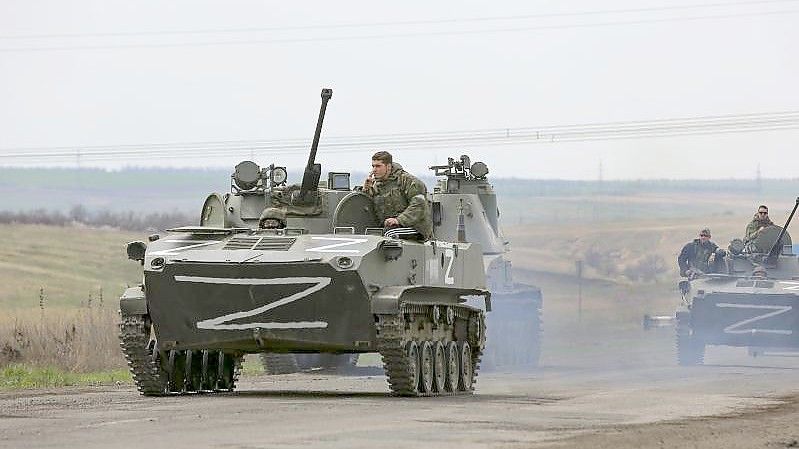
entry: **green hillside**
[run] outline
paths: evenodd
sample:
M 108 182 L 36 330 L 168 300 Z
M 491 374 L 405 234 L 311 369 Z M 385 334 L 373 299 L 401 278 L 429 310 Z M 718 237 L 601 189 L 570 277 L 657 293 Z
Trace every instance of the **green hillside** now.
M 141 276 L 141 267 L 126 258 L 125 245 L 130 240 L 142 240 L 143 235 L 115 230 L 33 225 L 0 225 L 0 308 L 21 308 L 38 307 L 40 289 L 44 289 L 47 307 L 72 307 L 87 303 L 90 295 L 96 306 L 101 298 L 115 308 L 117 299 L 127 285 L 139 283 Z

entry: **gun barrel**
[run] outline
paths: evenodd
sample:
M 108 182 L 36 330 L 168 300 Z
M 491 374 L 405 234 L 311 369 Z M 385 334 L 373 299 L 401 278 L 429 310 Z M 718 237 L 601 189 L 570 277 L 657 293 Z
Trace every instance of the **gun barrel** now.
M 319 179 L 321 174 L 321 169 L 315 161 L 327 104 L 332 97 L 332 89 L 327 88 L 323 88 L 321 92 L 321 97 L 322 101 L 308 160 L 304 173 L 299 197 L 304 198 L 307 193 L 318 188 Z
M 782 251 L 782 240 L 789 226 L 796 211 L 799 206 L 799 197 L 797 197 L 795 204 L 793 208 L 774 245 L 769 252 L 769 259 L 773 259 L 777 257 Z

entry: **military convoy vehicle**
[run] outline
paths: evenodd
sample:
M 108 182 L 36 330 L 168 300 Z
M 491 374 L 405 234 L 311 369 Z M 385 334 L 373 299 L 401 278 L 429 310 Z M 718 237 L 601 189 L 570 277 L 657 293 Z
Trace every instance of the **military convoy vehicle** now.
M 464 155 L 458 159 L 448 158 L 448 164 L 430 167 L 440 179 L 432 194 L 432 214 L 435 237 L 448 241 L 461 239 L 471 242 L 479 242 L 482 248 L 488 286 L 491 293 L 492 310 L 487 316 L 487 341 L 482 363 L 485 368 L 507 368 L 536 366 L 539 360 L 541 343 L 541 313 L 543 298 L 538 287 L 517 283 L 513 280 L 511 262 L 507 257 L 510 248 L 499 224 L 500 212 L 497 203 L 496 194 L 487 179 L 488 168 L 484 162 L 472 162 L 468 156 Z M 459 220 L 464 221 L 465 237 L 457 236 Z
M 767 226 L 752 240 L 746 243 L 739 239 L 733 240 L 724 256 L 722 272 L 706 273 L 678 282 L 683 303 L 676 313 L 676 339 L 678 364 L 683 365 L 703 364 L 706 345 L 719 345 L 747 347 L 753 355 L 766 349 L 777 350 L 788 349 L 794 351 L 799 350 L 799 256 L 793 253 L 791 238 L 787 231 L 799 203 L 799 197 L 784 227 Z
M 323 88 L 321 106 L 308 161 L 300 185 L 287 185 L 286 168 L 271 165 L 263 169 L 250 160 L 236 165 L 228 195 L 211 194 L 204 203 L 199 225 L 168 230 L 167 234 L 128 244 L 128 257 L 143 264 L 143 284 L 126 290 L 120 300 L 120 342 L 138 389 L 144 396 L 233 390 L 242 356 L 251 353 L 354 354 L 380 352 L 391 392 L 405 396 L 472 393 L 486 339 L 484 311 L 465 302 L 476 296 L 489 303 L 481 245 L 464 239 L 419 241 L 388 238 L 375 216 L 371 199 L 350 186 L 349 173 L 329 172 L 326 186 L 320 183 L 321 167 L 315 160 L 325 112 L 333 91 Z M 268 208 L 278 208 L 285 217 L 285 226 L 274 229 L 259 228 L 260 216 Z

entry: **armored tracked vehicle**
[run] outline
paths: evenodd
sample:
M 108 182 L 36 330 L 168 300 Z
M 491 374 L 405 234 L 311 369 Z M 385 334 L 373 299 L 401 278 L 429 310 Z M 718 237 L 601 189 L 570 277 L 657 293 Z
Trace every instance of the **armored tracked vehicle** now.
M 721 345 L 741 347 L 748 347 L 753 354 L 767 350 L 799 350 L 799 256 L 793 253 L 790 236 L 787 229 L 799 204 L 798 198 L 784 227 L 772 226 L 762 229 L 755 239 L 745 244 L 739 239 L 733 240 L 724 258 L 720 272 L 704 273 L 679 283 L 683 303 L 676 313 L 676 339 L 678 364 L 683 365 L 703 364 L 706 345 Z
M 238 164 L 232 176 L 231 193 L 210 195 L 203 206 L 199 226 L 176 228 L 162 236 L 152 235 L 149 242 L 128 243 L 128 257 L 143 264 L 144 283 L 125 291 L 121 299 L 121 345 L 140 393 L 154 395 L 233 390 L 241 357 L 249 353 L 350 354 L 380 352 L 392 393 L 407 396 L 472 393 L 485 341 L 485 318 L 482 309 L 466 304 L 466 298 L 477 296 L 488 302 L 482 247 L 475 242 L 437 240 L 421 241 L 387 238 L 375 217 L 371 198 L 349 186 L 349 173 L 329 173 L 327 186 L 320 186 L 321 166 L 315 161 L 325 110 L 333 91 L 323 89 L 321 107 L 307 165 L 300 185 L 286 185 L 286 169 L 272 165 L 263 169 L 250 160 Z M 265 229 L 259 226 L 266 209 L 278 209 L 286 222 L 277 228 Z
M 483 250 L 484 264 L 493 307 L 487 318 L 488 337 L 482 365 L 487 368 L 536 366 L 539 360 L 541 343 L 541 312 L 543 299 L 539 288 L 513 282 L 511 262 L 507 257 L 510 248 L 499 224 L 500 212 L 497 203 L 496 194 L 487 179 L 488 168 L 484 162 L 472 162 L 468 156 L 464 155 L 457 159 L 449 158 L 447 165 L 429 167 L 440 178 L 432 196 L 433 225 L 436 237 L 446 241 L 459 240 L 480 243 Z M 459 220 L 463 221 L 465 236 L 457 236 Z

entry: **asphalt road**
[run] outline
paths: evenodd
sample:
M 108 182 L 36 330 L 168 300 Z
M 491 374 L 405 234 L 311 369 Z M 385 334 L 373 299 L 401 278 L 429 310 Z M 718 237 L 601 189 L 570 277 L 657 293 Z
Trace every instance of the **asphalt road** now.
M 569 349 L 567 342 L 561 342 L 559 353 L 546 356 L 542 367 L 531 371 L 481 373 L 474 396 L 431 398 L 398 398 L 389 396 L 384 377 L 367 368 L 354 377 L 317 372 L 276 376 L 258 376 L 243 378 L 236 393 L 158 398 L 142 398 L 129 386 L 0 393 L 0 448 L 75 448 L 88 449 L 113 447 L 148 448 L 433 448 L 642 447 L 746 447 L 792 447 L 799 435 L 799 415 L 793 395 L 799 393 L 799 359 L 783 357 L 749 358 L 742 349 L 710 348 L 705 366 L 685 368 L 675 366 L 669 329 L 650 333 L 630 331 Z

